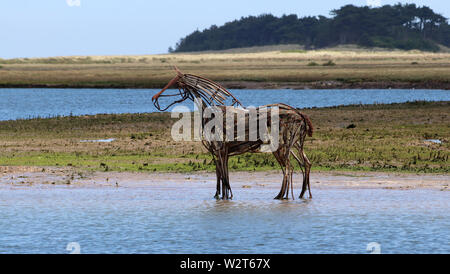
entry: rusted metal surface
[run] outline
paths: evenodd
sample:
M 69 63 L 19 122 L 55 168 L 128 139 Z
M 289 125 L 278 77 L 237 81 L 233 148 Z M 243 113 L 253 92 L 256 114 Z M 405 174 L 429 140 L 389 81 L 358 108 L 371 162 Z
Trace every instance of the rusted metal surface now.
M 235 136 L 218 140 L 209 138 L 204 132 L 200 132 L 201 140 L 204 146 L 212 155 L 216 165 L 217 184 L 215 198 L 231 199 L 233 196 L 230 184 L 228 163 L 229 157 L 245 153 L 256 153 L 261 152 L 262 146 L 268 141 L 262 136 L 257 136 L 256 140 L 250 141 L 251 130 L 248 126 L 249 116 L 249 110 L 244 108 L 240 101 L 236 98 L 226 89 L 219 84 L 202 77 L 190 74 L 184 74 L 175 67 L 177 75 L 158 93 L 152 99 L 156 108 L 162 111 L 166 110 L 174 104 L 182 102 L 188 99 L 196 101 L 199 109 L 204 110 L 209 107 L 214 107 L 222 112 L 223 122 L 222 121 L 223 136 L 227 136 L 227 130 L 237 131 L 236 119 L 233 125 L 227 127 L 225 119 L 227 111 L 231 111 L 237 115 L 240 113 L 245 120 L 245 140 L 240 140 Z M 275 199 L 288 199 L 290 191 L 293 199 L 293 179 L 294 168 L 293 161 L 297 162 L 303 175 L 303 181 L 300 197 L 302 199 L 307 189 L 311 199 L 310 185 L 309 181 L 311 164 L 303 150 L 304 142 L 307 135 L 312 137 L 313 127 L 309 117 L 297 109 L 285 104 L 280 103 L 262 106 L 256 109 L 256 115 L 261 115 L 259 110 L 277 108 L 279 116 L 279 137 L 278 147 L 272 153 L 279 164 L 283 174 L 281 189 Z M 166 96 L 162 93 L 171 86 L 176 86 L 179 90 L 180 99 L 173 101 L 167 108 L 161 108 L 158 101 L 159 97 Z M 202 117 L 202 130 L 211 118 Z M 267 117 L 267 128 L 273 131 L 270 117 Z

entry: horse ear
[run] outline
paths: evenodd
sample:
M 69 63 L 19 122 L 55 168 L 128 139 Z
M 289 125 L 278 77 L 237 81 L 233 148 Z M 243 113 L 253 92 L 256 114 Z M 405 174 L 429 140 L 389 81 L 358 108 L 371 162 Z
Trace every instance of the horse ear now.
M 183 73 L 176 67 L 178 66 L 175 66 L 173 67 L 176 72 L 179 76 L 183 76 Z

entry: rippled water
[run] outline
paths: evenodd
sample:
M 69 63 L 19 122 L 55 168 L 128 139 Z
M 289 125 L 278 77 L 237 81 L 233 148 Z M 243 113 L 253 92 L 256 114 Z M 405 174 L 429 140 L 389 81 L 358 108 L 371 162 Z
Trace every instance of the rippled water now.
M 169 183 L 165 186 L 82 188 L 62 187 L 3 187 L 0 191 L 0 253 L 68 253 L 65 248 L 69 242 L 79 242 L 82 253 L 327 253 L 366 253 L 367 243 L 374 242 L 381 244 L 381 253 L 450 253 L 449 192 L 432 190 L 330 189 L 315 189 L 313 200 L 273 201 L 276 190 L 267 188 L 235 189 L 235 201 L 217 201 L 211 198 L 214 187 L 214 183 Z
M 58 115 L 75 115 L 105 113 L 133 113 L 152 112 L 156 111 L 151 101 L 151 97 L 160 90 L 152 89 L 145 90 L 141 89 L 36 89 L 0 89 L 0 120 L 36 117 L 46 117 Z M 256 106 L 273 103 L 286 103 L 296 107 L 319 107 L 340 105 L 404 102 L 418 100 L 436 101 L 445 100 L 450 100 L 450 91 L 444 90 L 395 90 L 390 90 L 232 90 L 233 94 L 246 106 L 252 105 Z M 166 105 L 163 98 L 160 105 Z

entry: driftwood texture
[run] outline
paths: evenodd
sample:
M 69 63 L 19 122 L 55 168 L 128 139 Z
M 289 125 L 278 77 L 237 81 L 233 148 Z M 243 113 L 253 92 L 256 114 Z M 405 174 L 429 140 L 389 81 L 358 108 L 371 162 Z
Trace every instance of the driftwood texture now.
M 249 115 L 249 110 L 244 108 L 239 100 L 223 87 L 217 83 L 199 76 L 188 74 L 184 74 L 175 67 L 177 74 L 163 89 L 152 98 L 155 106 L 158 110 L 164 111 L 174 104 L 179 103 L 188 99 L 196 101 L 197 107 L 203 111 L 209 107 L 215 107 L 223 113 L 222 136 L 227 136 L 227 132 L 230 128 L 226 123 L 225 119 L 227 110 L 232 111 L 245 117 L 245 140 L 240 140 L 233 134 L 233 138 L 213 139 L 209 138 L 205 132 L 201 132 L 202 142 L 205 147 L 212 155 L 216 165 L 217 184 L 215 198 L 228 199 L 233 198 L 229 177 L 228 159 L 232 156 L 244 153 L 254 153 L 261 152 L 262 146 L 268 143 L 267 137 L 257 134 L 256 140 L 250 141 L 251 130 L 248 125 Z M 278 108 L 279 116 L 279 143 L 277 148 L 272 152 L 280 166 L 283 173 L 283 178 L 280 191 L 274 199 L 289 199 L 289 191 L 294 199 L 293 188 L 293 180 L 294 166 L 292 160 L 297 162 L 303 175 L 303 182 L 300 197 L 302 199 L 307 189 L 312 199 L 309 180 L 311 164 L 303 150 L 304 142 L 307 135 L 312 137 L 313 127 L 309 117 L 298 110 L 286 104 L 279 103 L 257 107 L 257 116 L 262 108 L 269 109 Z M 165 108 L 160 107 L 158 99 L 164 96 L 163 92 L 171 86 L 178 86 L 180 99 L 174 101 Z M 270 116 L 267 115 L 267 128 L 273 131 Z M 202 117 L 202 129 L 212 119 Z M 237 132 L 237 122 L 230 126 L 235 128 L 233 132 Z M 232 100 L 227 107 L 228 99 Z

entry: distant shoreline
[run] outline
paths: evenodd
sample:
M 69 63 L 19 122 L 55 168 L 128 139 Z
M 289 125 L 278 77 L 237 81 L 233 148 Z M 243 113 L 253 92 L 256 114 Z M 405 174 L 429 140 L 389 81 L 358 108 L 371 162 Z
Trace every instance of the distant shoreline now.
M 425 89 L 450 90 L 450 82 L 440 81 L 408 82 L 383 81 L 375 82 L 371 81 L 365 82 L 325 81 L 305 82 L 262 82 L 240 81 L 222 81 L 221 84 L 228 89 L 291 89 L 295 90 L 312 89 Z M 0 88 L 45 88 L 90 89 L 159 89 L 164 87 L 164 85 L 158 84 L 150 84 L 146 85 L 138 84 L 113 84 L 115 83 L 107 84 L 86 83 L 82 84 L 72 83 L 74 84 L 0 84 Z
M 450 90 L 450 53 L 435 53 L 415 51 L 336 51 L 328 50 L 306 51 L 278 51 L 242 53 L 167 54 L 163 55 L 119 56 L 82 56 L 0 60 L 0 88 L 90 88 L 159 89 L 166 85 L 175 75 L 173 68 L 174 64 L 183 72 L 202 76 L 217 82 L 229 89 L 431 89 Z

